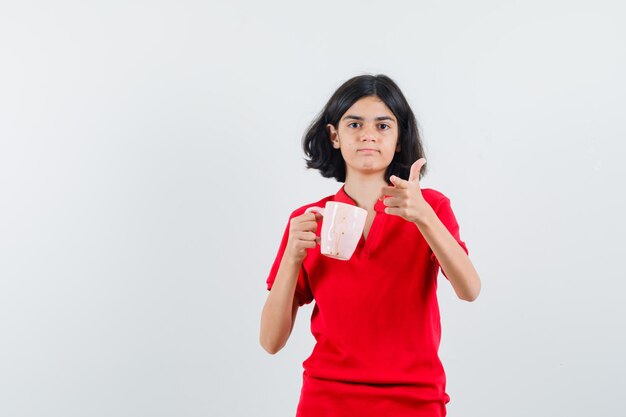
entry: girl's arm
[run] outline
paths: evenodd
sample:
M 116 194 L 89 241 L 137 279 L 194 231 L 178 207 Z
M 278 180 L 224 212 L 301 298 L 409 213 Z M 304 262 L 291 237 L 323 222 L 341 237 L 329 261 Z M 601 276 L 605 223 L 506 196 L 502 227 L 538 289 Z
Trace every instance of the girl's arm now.
M 431 249 L 434 253 L 441 267 L 445 272 L 457 295 L 461 299 L 468 301 L 473 301 L 478 297 L 481 287 L 481 283 L 478 274 L 468 256 L 463 249 L 441 221 L 429 205 L 430 210 L 425 210 L 425 214 L 419 219 L 415 223 L 424 237 Z
M 299 305 L 294 295 L 301 262 L 297 262 L 291 261 L 283 257 L 273 285 L 263 308 L 261 320 L 260 341 L 261 346 L 270 354 L 274 354 L 281 350 L 285 345 L 292 331 Z
M 391 175 L 390 179 L 394 187 L 383 187 L 382 196 L 391 196 L 383 201 L 386 206 L 385 213 L 399 216 L 417 225 L 445 273 L 459 298 L 468 301 L 473 301 L 478 297 L 481 286 L 480 278 L 468 256 L 439 218 L 433 209 L 423 198 L 419 181 L 421 168 L 427 161 L 422 157 L 411 166 L 409 181 Z
M 315 233 L 317 229 L 317 219 L 322 216 L 318 213 L 305 213 L 291 219 L 289 225 L 289 236 L 278 270 L 262 312 L 260 331 L 260 344 L 269 354 L 275 354 L 284 347 L 292 331 L 299 304 L 295 292 L 302 262 L 307 255 L 307 250 L 316 247 L 317 237 Z

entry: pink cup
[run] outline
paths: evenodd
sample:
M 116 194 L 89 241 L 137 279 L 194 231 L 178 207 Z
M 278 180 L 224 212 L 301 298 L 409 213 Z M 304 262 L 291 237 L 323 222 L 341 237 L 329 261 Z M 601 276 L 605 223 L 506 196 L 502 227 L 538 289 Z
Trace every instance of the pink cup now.
M 322 254 L 329 257 L 341 260 L 349 260 L 354 252 L 363 232 L 367 215 L 367 210 L 354 205 L 338 202 L 327 202 L 325 208 L 317 207 L 308 207 L 305 212 L 315 212 L 320 213 L 323 217 L 321 233 L 321 240 L 320 249 Z

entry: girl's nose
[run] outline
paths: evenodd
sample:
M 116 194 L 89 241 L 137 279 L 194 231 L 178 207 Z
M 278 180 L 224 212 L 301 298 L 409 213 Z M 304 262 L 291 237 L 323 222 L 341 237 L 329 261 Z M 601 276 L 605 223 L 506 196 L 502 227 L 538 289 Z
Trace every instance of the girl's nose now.
M 364 127 L 361 132 L 361 140 L 364 141 L 375 141 L 376 139 L 376 133 L 375 128 L 369 127 L 370 128 Z

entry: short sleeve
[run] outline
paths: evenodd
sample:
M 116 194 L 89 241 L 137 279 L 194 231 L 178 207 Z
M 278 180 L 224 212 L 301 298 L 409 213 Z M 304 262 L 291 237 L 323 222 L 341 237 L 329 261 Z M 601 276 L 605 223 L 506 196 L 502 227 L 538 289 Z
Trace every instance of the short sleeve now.
M 464 241 L 461 240 L 459 226 L 455 216 L 452 210 L 450 200 L 446 197 L 444 197 L 439 204 L 435 212 L 440 220 L 459 244 L 468 255 L 469 253 L 467 247 Z M 435 266 L 436 271 L 440 269 L 440 265 L 434 253 L 431 253 L 431 259 Z M 448 278 L 443 269 L 442 270 L 443 274 Z
M 308 284 L 308 277 L 303 263 L 300 268 L 295 291 L 295 295 L 300 306 L 309 303 L 314 299 Z M 289 229 L 290 223 L 288 222 L 282 237 L 277 254 L 266 281 L 268 292 L 272 287 L 275 279 L 289 238 Z

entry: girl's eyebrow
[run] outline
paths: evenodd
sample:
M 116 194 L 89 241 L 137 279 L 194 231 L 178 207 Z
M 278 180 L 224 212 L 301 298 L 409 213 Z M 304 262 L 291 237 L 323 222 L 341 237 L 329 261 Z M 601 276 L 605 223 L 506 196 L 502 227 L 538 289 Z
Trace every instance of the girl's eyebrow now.
M 342 118 L 342 120 L 349 119 L 350 119 L 362 121 L 365 119 L 363 117 L 355 115 L 347 115 Z M 395 119 L 389 116 L 379 116 L 374 119 L 374 120 L 379 121 L 386 120 L 391 121 L 395 123 Z

